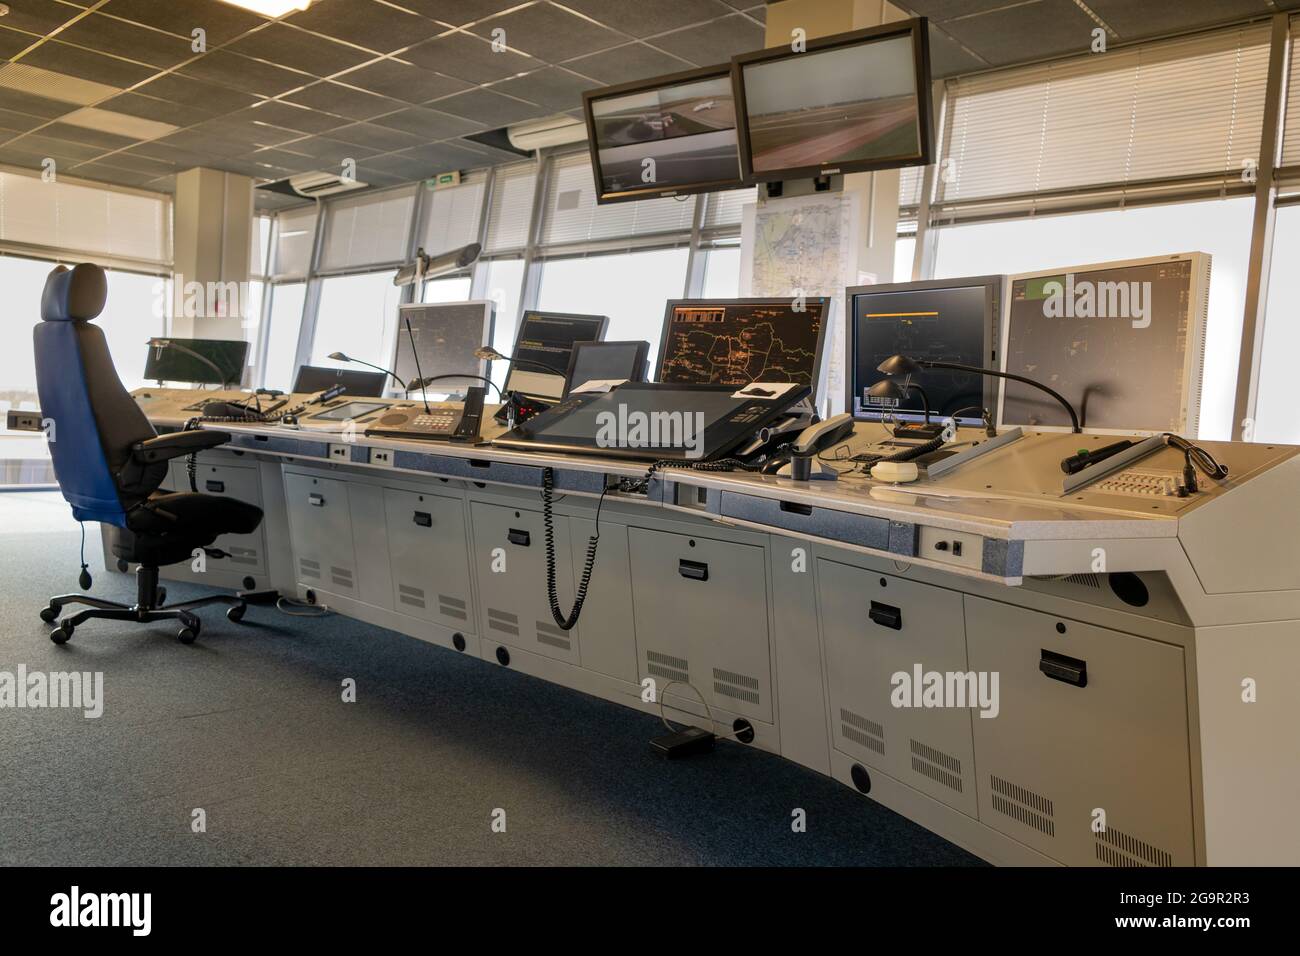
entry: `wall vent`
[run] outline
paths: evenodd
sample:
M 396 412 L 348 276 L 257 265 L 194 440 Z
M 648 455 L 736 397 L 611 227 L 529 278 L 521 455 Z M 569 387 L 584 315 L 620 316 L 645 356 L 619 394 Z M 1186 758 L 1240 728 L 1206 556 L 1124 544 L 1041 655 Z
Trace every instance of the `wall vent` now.
M 567 633 L 552 625 L 537 620 L 536 624 L 536 638 L 538 642 L 566 651 L 570 651 L 572 646 L 571 641 Z
M 487 608 L 489 630 L 496 630 L 514 636 L 519 636 L 518 615 L 496 609 Z
M 423 589 L 412 586 L 398 583 L 398 598 L 400 603 L 423 609 L 426 607 L 425 594 Z
M 350 569 L 335 566 L 331 566 L 330 571 L 331 579 L 336 585 L 350 589 L 354 587 L 353 575 Z
M 299 558 L 300 574 L 305 577 L 310 577 L 320 579 L 321 576 L 319 563 L 305 558 Z
M 961 772 L 962 765 L 959 759 L 911 738 L 910 743 L 912 769 L 917 772 L 959 793 L 963 792 Z
M 1071 573 L 1062 579 L 1067 582 L 1096 589 L 1101 589 L 1102 585 L 1101 577 L 1097 574 L 1093 573 Z
M 855 743 L 883 756 L 885 752 L 884 730 L 882 725 L 841 707 L 840 711 L 842 736 Z
M 1171 854 L 1121 831 L 1108 827 L 1105 831 L 1096 834 L 1095 851 L 1098 860 L 1112 867 L 1171 867 L 1173 863 Z
M 646 650 L 646 670 L 650 675 L 668 680 L 689 683 L 689 665 L 686 659 L 650 650 Z
M 438 595 L 439 611 L 441 615 L 458 620 L 464 621 L 468 620 L 467 606 L 465 601 L 446 595 Z
M 996 776 L 991 776 L 990 781 L 992 792 L 991 802 L 993 809 L 1049 836 L 1054 836 L 1054 807 L 1052 801 L 1028 789 L 1015 785 Z
M 714 667 L 713 672 L 715 693 L 755 705 L 759 705 L 761 701 L 758 691 L 760 684 L 756 678 Z

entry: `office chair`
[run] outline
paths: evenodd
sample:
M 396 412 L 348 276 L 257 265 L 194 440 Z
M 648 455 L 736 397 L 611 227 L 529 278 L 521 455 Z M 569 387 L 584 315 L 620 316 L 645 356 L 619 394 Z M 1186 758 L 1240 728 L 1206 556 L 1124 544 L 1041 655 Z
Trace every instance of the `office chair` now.
M 229 441 L 230 434 L 203 430 L 181 431 L 159 436 L 120 382 L 110 357 L 102 329 L 90 323 L 104 308 L 107 292 L 106 273 L 96 265 L 84 262 L 71 269 L 60 265 L 49 274 L 42 294 L 41 321 L 34 330 L 37 387 L 43 417 L 53 424 L 47 435 L 56 479 L 78 522 L 97 521 L 109 527 L 109 547 L 119 559 L 138 564 L 136 604 L 128 605 L 79 594 L 55 595 L 39 614 L 46 623 L 54 622 L 65 605 L 85 605 L 89 608 L 62 620 L 49 636 L 56 644 L 66 643 L 77 626 L 92 618 L 149 622 L 168 618 L 182 623 L 177 638 L 188 645 L 200 634 L 200 620 L 192 609 L 211 604 L 229 604 L 228 619 L 238 622 L 243 616 L 246 602 L 236 595 L 220 595 L 167 605 L 158 586 L 158 567 L 190 559 L 195 549 L 208 547 L 222 533 L 250 533 L 261 523 L 262 509 L 242 501 L 196 493 L 169 493 L 156 490 L 168 472 L 168 460 Z M 83 587 L 90 587 L 82 553 Z

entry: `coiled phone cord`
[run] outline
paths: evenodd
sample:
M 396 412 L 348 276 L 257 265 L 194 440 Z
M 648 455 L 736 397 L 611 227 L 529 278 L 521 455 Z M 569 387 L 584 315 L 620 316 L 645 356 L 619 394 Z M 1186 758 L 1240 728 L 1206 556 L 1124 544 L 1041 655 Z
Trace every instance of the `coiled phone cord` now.
M 595 533 L 589 538 L 583 570 L 576 590 L 574 604 L 567 618 L 560 608 L 557 589 L 557 567 L 554 537 L 553 502 L 553 470 L 548 467 L 543 469 L 542 480 L 543 519 L 545 532 L 545 555 L 547 571 L 547 596 L 552 616 L 557 626 L 564 631 L 570 631 L 577 623 L 587 594 L 595 562 L 600 534 L 599 520 L 607 488 L 602 489 L 595 516 Z

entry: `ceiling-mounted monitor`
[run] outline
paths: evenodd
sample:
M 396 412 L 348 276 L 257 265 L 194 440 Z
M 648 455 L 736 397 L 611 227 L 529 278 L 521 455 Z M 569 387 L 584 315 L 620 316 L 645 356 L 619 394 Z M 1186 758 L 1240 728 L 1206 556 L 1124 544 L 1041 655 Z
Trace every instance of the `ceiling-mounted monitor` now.
M 732 189 L 743 187 L 736 133 L 736 115 L 730 64 L 700 69 L 584 92 L 583 105 L 598 204 Z
M 1197 436 L 1207 317 L 1211 257 L 1204 253 L 1187 253 L 1009 275 L 1003 335 L 1003 371 L 1023 375 L 1056 390 L 1075 408 L 1086 433 L 1172 432 L 1191 438 Z M 1066 412 L 1042 392 L 1013 381 L 1004 382 L 998 423 L 1007 426 L 1020 425 L 1040 430 L 1069 430 Z
M 738 55 L 733 62 L 742 175 L 749 181 L 775 181 L 926 164 L 932 159 L 931 82 L 926 18 L 916 18 L 808 41 L 798 53 L 789 45 Z

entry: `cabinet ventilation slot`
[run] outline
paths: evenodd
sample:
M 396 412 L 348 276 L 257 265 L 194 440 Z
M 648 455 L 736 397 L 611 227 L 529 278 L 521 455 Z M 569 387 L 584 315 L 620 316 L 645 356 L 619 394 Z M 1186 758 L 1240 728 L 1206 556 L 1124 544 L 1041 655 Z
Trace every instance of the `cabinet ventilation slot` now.
M 468 619 L 466 602 L 447 595 L 438 595 L 439 611 L 443 616 L 464 621 Z
M 1100 576 L 1094 573 L 1073 573 L 1064 577 L 1064 580 L 1070 583 L 1076 584 L 1098 589 L 1102 588 L 1102 582 Z
M 301 557 L 299 560 L 301 574 L 305 577 L 311 577 L 319 579 L 321 577 L 320 570 L 320 565 L 318 562 L 309 560 Z
M 689 683 L 689 665 L 686 659 L 653 651 L 646 650 L 647 672 L 651 675 L 673 681 Z
M 760 705 L 759 682 L 756 678 L 714 667 L 713 672 L 715 693 L 755 705 Z
M 398 584 L 399 602 L 423 609 L 426 607 L 425 594 L 423 589 L 403 584 Z
M 1053 807 L 1052 801 L 1034 792 L 1015 785 L 995 776 L 990 776 L 992 795 L 991 802 L 993 809 L 1049 836 L 1054 836 Z
M 881 755 L 885 755 L 884 731 L 882 725 L 876 722 L 860 716 L 846 709 L 841 708 L 840 715 L 842 723 L 841 732 L 845 738 Z
M 353 577 L 352 573 L 349 569 L 331 566 L 330 571 L 333 583 L 342 587 L 351 588 L 354 586 Z
M 1104 832 L 1097 833 L 1095 846 L 1097 859 L 1108 865 L 1118 867 L 1144 867 L 1148 866 L 1169 867 L 1173 865 L 1172 854 L 1113 828 L 1108 827 Z
M 536 621 L 536 638 L 538 642 L 567 651 L 571 650 L 571 642 L 565 633 L 552 625 Z
M 517 615 L 495 609 L 488 608 L 488 626 L 490 630 L 495 630 L 515 636 L 519 636 L 518 619 Z
M 912 739 L 910 743 L 912 769 L 917 772 L 959 793 L 963 792 L 960 760 L 934 748 Z

